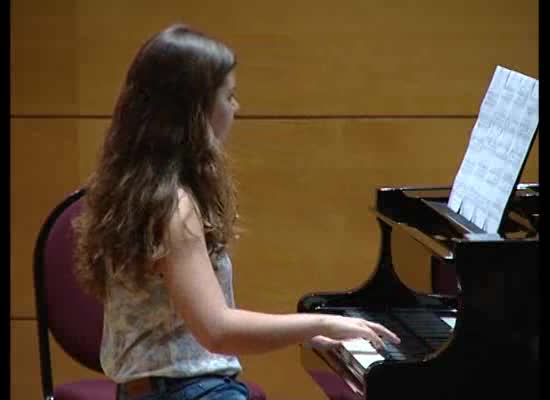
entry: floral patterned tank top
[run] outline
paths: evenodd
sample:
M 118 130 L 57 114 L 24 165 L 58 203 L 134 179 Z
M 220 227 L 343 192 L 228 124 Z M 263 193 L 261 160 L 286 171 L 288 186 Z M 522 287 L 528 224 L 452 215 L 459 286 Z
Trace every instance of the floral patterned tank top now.
M 170 300 L 162 278 L 156 275 L 147 281 L 146 287 L 138 292 L 131 291 L 107 277 L 107 294 L 104 307 L 104 323 L 100 359 L 104 373 L 117 383 L 124 383 L 144 376 L 189 377 L 207 374 L 236 375 L 242 370 L 238 357 L 212 353 L 200 345 L 187 328 L 184 320 L 179 317 Z M 229 307 L 235 307 L 232 280 L 232 267 L 230 257 L 224 254 L 217 259 L 216 273 Z

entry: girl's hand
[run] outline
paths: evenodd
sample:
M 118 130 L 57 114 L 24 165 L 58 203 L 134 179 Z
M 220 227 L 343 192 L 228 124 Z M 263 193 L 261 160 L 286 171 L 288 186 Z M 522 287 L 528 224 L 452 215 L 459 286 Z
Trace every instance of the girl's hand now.
M 319 345 L 333 345 L 342 340 L 351 339 L 361 337 L 371 342 L 376 349 L 384 349 L 383 337 L 384 338 L 395 344 L 399 344 L 400 340 L 398 336 L 382 325 L 374 322 L 359 318 L 332 315 L 324 317 L 325 328 L 321 335 L 316 337 L 314 341 Z
M 341 343 L 341 340 L 337 340 L 326 337 L 326 336 L 319 335 L 314 337 L 313 337 L 303 343 L 305 347 L 318 349 L 323 350 L 327 350 L 336 346 Z

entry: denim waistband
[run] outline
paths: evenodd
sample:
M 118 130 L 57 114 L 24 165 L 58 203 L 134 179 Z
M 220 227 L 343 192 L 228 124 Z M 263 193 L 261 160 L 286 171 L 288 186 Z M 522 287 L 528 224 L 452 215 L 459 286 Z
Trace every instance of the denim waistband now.
M 228 379 L 233 380 L 237 378 L 238 374 L 229 375 L 215 374 L 205 374 L 203 375 L 194 376 L 188 377 L 164 377 L 152 376 L 150 377 L 151 381 L 155 383 L 157 387 L 160 386 L 160 382 L 164 382 L 167 387 L 175 385 L 184 385 L 193 383 L 200 380 L 215 378 L 222 379 Z
M 227 375 L 219 374 L 206 374 L 202 375 L 186 377 L 176 377 L 154 376 L 147 377 L 142 379 L 149 379 L 150 381 L 157 390 L 163 387 L 167 389 L 171 388 L 175 386 L 182 387 L 204 379 L 214 379 L 216 378 L 221 379 L 234 380 L 238 378 L 238 374 Z M 119 384 L 119 386 L 124 387 L 125 384 Z

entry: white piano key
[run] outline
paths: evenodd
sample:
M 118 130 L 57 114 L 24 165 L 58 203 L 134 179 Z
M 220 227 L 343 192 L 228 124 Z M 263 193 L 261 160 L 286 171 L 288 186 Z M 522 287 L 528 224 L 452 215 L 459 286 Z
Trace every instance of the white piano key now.
M 377 361 L 384 360 L 384 357 L 376 353 L 357 353 L 359 354 L 354 354 L 353 356 L 359 363 L 364 369 L 368 368 L 371 364 Z
M 454 317 L 443 317 L 440 319 L 444 322 L 453 329 L 454 329 L 456 321 L 456 318 Z
M 342 345 L 348 352 L 353 353 L 359 352 L 364 353 L 362 352 L 373 353 L 377 353 L 376 349 L 372 345 L 368 340 L 361 338 L 357 338 L 355 339 L 351 339 L 343 341 Z

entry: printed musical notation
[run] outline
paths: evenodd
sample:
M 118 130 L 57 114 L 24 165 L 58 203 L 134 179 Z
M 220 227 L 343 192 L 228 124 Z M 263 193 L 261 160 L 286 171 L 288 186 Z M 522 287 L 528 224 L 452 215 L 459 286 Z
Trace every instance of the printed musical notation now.
M 527 156 L 533 139 L 538 127 L 539 89 L 538 80 L 498 65 L 481 105 L 479 114 L 472 131 L 467 151 L 454 181 L 448 203 L 449 207 L 488 233 L 497 233 L 509 198 L 512 193 L 523 164 Z

